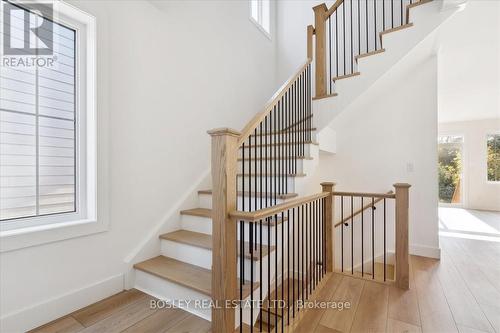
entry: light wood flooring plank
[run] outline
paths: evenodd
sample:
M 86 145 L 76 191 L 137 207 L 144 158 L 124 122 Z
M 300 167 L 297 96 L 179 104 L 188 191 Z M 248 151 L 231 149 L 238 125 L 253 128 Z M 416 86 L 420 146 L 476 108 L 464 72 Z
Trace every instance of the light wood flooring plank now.
M 86 327 L 90 326 L 99 321 L 109 316 L 113 313 L 145 296 L 145 294 L 135 289 L 121 292 L 77 311 L 71 314 L 76 320 Z
M 350 302 L 351 306 L 349 309 L 344 309 L 340 311 L 336 309 L 329 309 L 325 310 L 320 322 L 320 324 L 329 328 L 335 329 L 341 332 L 349 332 L 352 324 L 362 291 L 364 286 L 365 280 L 353 278 L 344 277 L 333 296 L 333 300 L 340 302 Z
M 66 316 L 55 321 L 51 322 L 36 329 L 29 331 L 29 333 L 75 333 L 80 331 L 84 329 L 84 326 L 80 324 L 77 320 L 70 316 Z
M 389 318 L 387 324 L 387 333 L 421 333 L 421 329 L 420 326 L 413 325 L 405 322 Z
M 413 266 L 413 270 L 419 308 L 423 332 L 440 332 L 444 333 L 451 332 L 458 332 L 456 325 L 438 278 L 436 275 L 436 269 L 439 264 L 438 260 L 415 256 L 411 256 L 411 263 Z
M 386 332 L 389 294 L 389 286 L 379 283 L 366 281 L 362 293 L 356 312 L 351 330 L 351 332 Z
M 81 331 L 83 333 L 116 333 L 121 332 L 145 318 L 155 313 L 157 311 L 150 308 L 150 301 L 154 298 L 147 296 L 143 296 L 138 300 L 114 312 L 108 317 Z
M 157 311 L 153 314 L 143 319 L 127 329 L 122 332 L 127 333 L 159 333 L 164 332 L 174 326 L 180 321 L 191 315 L 189 313 L 183 310 L 174 308 L 169 309 L 162 309 Z

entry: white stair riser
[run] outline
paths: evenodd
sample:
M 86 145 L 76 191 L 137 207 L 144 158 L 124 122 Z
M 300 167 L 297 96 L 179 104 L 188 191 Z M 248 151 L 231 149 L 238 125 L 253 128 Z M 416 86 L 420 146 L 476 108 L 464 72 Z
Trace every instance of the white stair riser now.
M 243 185 L 246 192 L 251 188 L 253 192 L 254 190 L 261 191 L 261 185 L 264 192 L 266 189 L 266 184 L 268 192 L 280 191 L 280 189 L 289 193 L 295 193 L 295 187 L 296 177 L 291 176 L 285 177 L 280 176 L 278 177 L 272 177 L 248 176 L 248 175 L 244 177 L 238 176 L 237 181 L 238 190 L 243 190 Z M 254 187 L 257 185 L 257 188 Z
M 182 229 L 190 231 L 202 233 L 207 234 L 211 234 L 212 223 L 211 218 L 202 217 L 187 215 L 181 215 L 181 223 Z M 275 233 L 276 228 L 274 225 L 270 225 L 268 231 L 268 226 L 263 223 L 262 226 L 262 244 L 267 246 L 268 242 L 268 236 L 270 236 L 270 244 L 274 246 L 276 234 Z M 246 221 L 244 229 L 244 239 L 247 243 L 249 240 L 249 223 Z M 278 235 L 278 239 L 280 242 L 281 228 L 282 224 L 280 223 L 277 228 Z M 237 235 L 238 241 L 240 238 L 240 228 L 238 223 L 237 230 Z M 257 225 L 257 239 L 259 240 L 260 233 L 259 230 L 259 225 Z M 256 242 L 260 244 L 260 241 Z M 286 229 L 286 223 L 285 226 Z
M 211 250 L 185 244 L 163 239 L 161 241 L 161 254 L 168 257 L 187 263 L 207 269 L 211 269 L 212 265 L 212 252 Z M 252 269 L 251 265 L 253 265 L 254 281 L 260 281 L 260 261 L 248 259 L 250 258 L 245 258 L 244 263 L 245 266 L 244 271 L 246 280 L 250 280 Z M 267 267 L 267 262 L 268 258 L 267 255 L 262 257 L 262 264 L 264 268 Z M 271 264 L 274 265 L 274 252 L 271 257 Z M 237 267 L 239 276 L 240 263 L 238 259 Z
M 262 149 L 260 146 L 248 148 L 249 147 L 245 147 L 245 159 L 252 157 L 252 158 L 257 157 L 263 156 L 264 157 L 281 156 L 285 157 L 294 155 L 290 152 L 295 151 L 295 147 L 291 145 L 288 147 L 285 145 L 279 145 L 275 146 L 262 146 Z M 299 156 L 303 156 L 310 157 L 311 146 L 315 144 L 308 143 L 303 145 L 297 145 L 302 148 L 296 148 L 299 149 Z M 243 148 L 239 149 L 239 153 L 238 157 L 243 159 Z M 261 155 L 261 150 L 263 151 Z
M 286 159 L 268 160 L 257 160 L 257 166 L 255 166 L 255 159 L 249 160 L 246 159 L 244 164 L 243 161 L 239 161 L 238 166 L 238 173 L 243 173 L 243 164 L 245 165 L 245 173 L 249 172 L 250 169 L 253 174 L 256 169 L 258 173 L 270 173 L 274 168 L 281 169 L 288 170 L 288 173 L 302 173 L 304 169 L 303 167 L 304 163 L 304 159 L 299 158 L 295 159 L 291 158 L 290 159 Z
M 190 304 L 185 303 L 185 305 L 179 304 L 180 308 L 206 320 L 211 320 L 211 308 L 201 308 L 200 306 L 196 306 L 195 303 L 201 301 L 208 302 L 211 298 L 208 296 L 192 289 L 139 270 L 135 270 L 135 283 L 134 288 L 144 292 L 161 300 L 177 303 L 179 300 L 190 301 Z
M 199 200 L 199 207 L 202 208 L 207 208 L 211 209 L 212 207 L 212 195 L 210 194 L 199 194 L 198 198 Z M 266 207 L 266 200 L 267 202 L 267 206 L 275 205 L 274 204 L 274 199 L 264 197 L 262 198 L 263 202 L 263 207 Z M 238 196 L 238 206 L 236 207 L 242 207 L 242 203 L 243 199 L 242 196 Z M 284 200 L 278 199 L 276 201 L 277 204 L 284 202 Z M 248 206 L 248 198 L 249 197 L 245 198 L 245 205 Z M 260 196 L 258 199 L 258 207 L 260 207 Z M 252 206 L 254 205 L 254 201 L 252 199 Z
M 206 320 L 211 321 L 211 308 L 203 305 L 210 304 L 211 297 L 187 287 L 139 270 L 135 270 L 135 288 L 163 301 L 169 302 L 178 305 L 182 309 Z M 250 324 L 250 308 L 243 308 L 243 322 L 248 325 Z M 239 327 L 239 308 L 235 310 L 235 327 Z M 253 299 L 259 299 L 260 289 L 256 288 L 253 292 Z M 254 323 L 258 316 L 258 312 L 255 308 L 252 322 Z M 263 289 L 263 295 L 266 295 L 268 289 Z M 263 288 L 268 288 L 266 283 Z M 251 299 L 248 296 L 246 300 Z M 182 303 L 178 302 L 182 299 Z

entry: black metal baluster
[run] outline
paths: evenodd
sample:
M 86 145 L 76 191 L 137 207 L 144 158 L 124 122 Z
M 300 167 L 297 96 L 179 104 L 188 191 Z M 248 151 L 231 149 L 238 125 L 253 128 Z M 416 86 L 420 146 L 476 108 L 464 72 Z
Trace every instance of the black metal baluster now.
M 260 316 L 259 329 L 261 333 L 262 331 L 262 302 L 264 301 L 263 296 L 263 287 L 262 289 L 263 283 L 262 262 L 262 255 L 263 251 L 262 246 L 263 248 L 262 242 L 263 244 L 262 237 L 262 219 L 260 219 L 259 222 L 259 241 L 260 239 L 259 246 L 260 246 L 259 251 L 259 271 L 260 295 L 259 299 L 260 303 L 259 307 L 260 307 Z M 268 248 L 268 255 L 269 253 L 269 246 Z M 262 130 L 262 125 L 261 127 L 261 132 Z M 261 187 L 261 191 L 262 193 L 262 189 Z M 252 319 L 253 321 L 253 316 Z
M 364 198 L 362 196 L 361 199 L 361 262 L 362 278 L 364 275 L 364 228 L 364 206 L 363 202 Z
M 391 0 L 391 28 L 394 28 L 394 8 L 393 10 L 394 4 L 394 0 Z
M 305 260 L 304 241 L 305 237 L 303 236 L 305 235 L 304 228 L 304 213 L 305 205 L 302 205 L 301 214 L 301 222 L 302 226 L 301 239 L 302 237 L 301 244 L 302 252 L 300 258 L 301 256 L 302 267 L 301 271 L 302 281 L 301 280 L 302 286 L 302 302 L 303 300 L 304 302 L 305 298 L 304 292 L 305 294 L 304 285 L 305 272 L 304 261 Z
M 276 222 L 275 227 L 275 284 L 274 282 L 275 288 L 275 304 L 274 302 L 275 310 L 274 308 L 275 316 L 275 324 L 276 332 L 278 332 L 278 313 L 279 309 L 276 307 L 278 304 L 278 284 L 277 286 L 278 280 L 278 248 L 279 250 L 278 241 L 278 216 L 276 213 L 274 216 Z
M 337 10 L 335 12 L 335 17 L 336 15 L 335 22 L 335 27 L 336 33 L 335 33 L 336 51 L 336 75 L 334 76 L 338 77 L 339 75 L 339 59 L 338 40 L 338 7 Z M 332 79 L 330 78 L 329 78 L 330 80 Z
M 272 217 L 267 217 L 267 235 L 268 257 L 268 267 L 267 282 L 268 286 L 267 293 L 268 293 L 267 300 L 268 300 L 266 305 L 267 307 L 267 323 L 269 324 L 271 323 L 270 318 L 270 314 L 271 286 L 271 279 L 270 281 L 271 275 L 270 276 L 271 266 L 271 260 L 272 256 L 271 249 L 271 232 L 270 234 L 271 223 Z
M 278 109 L 274 108 L 274 117 L 273 126 L 274 124 L 273 135 L 274 139 L 271 147 L 268 147 L 268 149 L 272 149 L 274 151 L 273 166 L 274 170 L 273 175 L 275 176 L 271 179 L 274 180 L 274 205 L 278 204 L 277 203 L 277 191 L 278 193 L 277 184 L 277 161 L 276 159 L 278 158 L 276 148 L 278 147 L 276 146 L 277 140 L 277 127 L 276 114 L 277 110 Z
M 331 95 L 333 91 L 332 86 L 333 83 L 332 78 L 332 56 L 331 47 L 332 49 L 331 42 L 331 15 L 328 19 L 329 35 L 328 39 L 329 41 L 329 46 L 328 50 L 329 58 L 329 78 L 328 76 L 329 84 L 329 92 Z
M 387 252 L 386 243 L 386 198 L 384 198 L 383 201 L 383 217 L 384 237 L 383 235 L 384 243 L 384 273 L 383 271 L 384 277 L 384 281 L 386 281 L 386 256 Z
M 305 273 L 306 293 L 306 298 L 310 297 L 309 296 L 309 288 L 310 280 L 309 275 L 310 271 L 309 252 L 310 254 L 309 247 L 309 227 L 310 223 L 309 214 L 310 208 L 308 203 L 306 203 L 305 208 L 306 221 L 305 222 L 305 263 L 306 261 L 305 269 L 306 275 Z
M 403 0 L 401 0 L 401 25 L 403 25 Z
M 353 196 L 351 196 L 351 274 L 354 274 L 354 264 L 353 260 L 354 256 L 354 238 L 353 240 L 354 234 L 354 211 L 353 206 L 354 202 L 353 200 Z
M 385 0 L 382 0 L 382 4 L 383 18 L 383 32 L 385 29 Z
M 360 28 L 361 30 L 360 13 L 360 0 L 358 0 L 358 8 L 357 6 L 358 12 L 358 55 L 362 54 L 361 53 L 361 35 Z
M 250 288 L 251 286 L 250 293 L 250 316 L 252 322 L 253 320 L 253 285 L 254 281 L 253 262 L 250 265 Z M 253 221 L 249 223 L 249 249 L 251 261 L 253 261 L 253 252 L 254 244 L 253 245 L 254 237 L 254 232 L 253 225 Z M 240 255 L 240 261 L 245 261 L 245 252 L 241 252 Z M 253 326 L 251 323 L 250 328 L 250 332 L 253 332 Z
M 375 260 L 374 253 L 374 248 L 375 250 L 374 241 L 374 218 L 375 208 L 374 203 L 374 199 L 372 196 L 372 221 L 371 219 L 372 225 L 372 229 L 371 227 L 372 235 L 372 279 L 376 278 L 375 277 L 375 263 L 374 258 Z
M 376 52 L 377 48 L 377 14 L 376 5 L 377 1 L 373 1 L 374 5 L 374 33 L 375 47 L 374 49 Z
M 293 318 L 295 318 L 295 242 L 295 223 L 296 225 L 295 218 L 295 208 L 293 208 L 292 211 L 293 224 L 292 225 L 292 308 Z
M 351 73 L 353 73 L 353 61 L 354 57 L 353 50 L 353 14 L 352 1 L 354 0 L 351 0 L 350 3 L 350 29 L 351 37 L 350 41 L 351 51 L 351 56 L 350 60 L 351 66 Z
M 282 210 L 281 215 L 282 222 L 281 233 L 281 255 L 282 253 L 281 260 L 281 289 L 281 299 L 284 300 L 284 242 L 285 244 L 284 237 L 284 225 L 285 221 L 284 217 L 284 213 Z M 281 327 L 283 333 L 284 331 L 284 319 L 285 321 L 284 312 L 285 308 L 283 306 L 281 310 L 281 315 L 282 319 L 281 322 Z
M 369 28 L 368 11 L 368 0 L 365 0 L 365 12 L 366 30 L 366 51 L 368 54 L 369 50 Z
M 342 5 L 343 17 L 343 75 L 346 75 L 346 50 L 345 31 L 345 4 L 343 1 Z
M 259 150 L 260 148 L 259 155 L 259 162 L 260 160 L 259 166 L 260 170 L 259 172 L 261 176 L 260 179 L 260 184 L 258 193 L 260 193 L 260 204 L 259 209 L 263 209 L 263 176 L 262 163 L 265 163 L 265 159 L 263 159 L 262 150 L 262 144 L 263 144 L 262 140 L 263 122 L 262 122 L 258 125 L 260 125 L 259 130 Z
M 289 309 L 290 295 L 290 278 L 289 274 L 290 270 L 290 220 L 291 222 L 290 215 L 290 210 L 287 210 L 287 273 L 288 271 L 287 278 L 287 299 L 286 303 L 287 313 L 287 325 L 289 325 L 290 321 L 290 313 Z
M 268 150 L 267 152 L 268 146 L 267 147 L 268 141 L 269 132 L 268 123 L 268 116 L 266 116 L 264 120 L 265 126 L 264 124 L 265 130 L 264 141 L 264 149 L 263 151 L 261 146 L 261 163 L 264 163 L 264 174 L 265 172 L 266 176 L 264 179 L 264 186 L 265 192 L 264 190 L 265 198 L 265 207 L 269 207 L 268 180 L 268 165 L 270 161 L 268 158 Z M 264 150 L 264 156 L 262 155 Z
M 341 230 L 341 272 L 345 271 L 344 270 L 344 258 L 343 254 L 344 246 L 344 226 L 343 222 L 344 218 L 344 203 L 343 196 L 341 196 L 341 222 L 340 226 Z

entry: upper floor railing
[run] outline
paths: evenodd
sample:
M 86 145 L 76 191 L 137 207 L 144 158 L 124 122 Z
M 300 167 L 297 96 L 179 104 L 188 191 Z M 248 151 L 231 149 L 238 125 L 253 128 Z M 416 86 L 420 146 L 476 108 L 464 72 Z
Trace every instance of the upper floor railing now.
M 421 1 L 417 0 L 338 0 L 329 8 L 323 3 L 313 8 L 315 16 L 315 25 L 314 29 L 315 39 L 315 85 L 316 89 L 315 97 L 326 97 L 334 94 L 334 86 L 336 81 L 350 76 L 358 75 L 357 62 L 360 58 L 384 51 L 382 43 L 381 35 L 409 24 L 409 8 Z

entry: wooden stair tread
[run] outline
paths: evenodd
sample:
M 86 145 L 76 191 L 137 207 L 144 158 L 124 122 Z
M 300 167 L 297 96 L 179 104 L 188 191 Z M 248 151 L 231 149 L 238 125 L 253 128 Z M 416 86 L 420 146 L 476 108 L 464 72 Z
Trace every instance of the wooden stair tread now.
M 406 23 L 406 24 L 393 28 L 384 30 L 384 31 L 379 32 L 380 37 L 384 36 L 383 35 L 395 32 L 409 28 L 413 26 L 413 23 Z
M 182 215 L 189 215 L 194 216 L 211 218 L 212 216 L 212 210 L 207 208 L 193 208 L 191 209 L 183 210 L 179 213 Z
M 186 215 L 202 217 L 211 218 L 212 216 L 212 209 L 202 208 L 195 208 L 191 209 L 183 210 L 179 213 L 182 215 Z M 276 222 L 274 219 L 271 219 L 269 223 L 264 219 L 262 221 L 262 225 L 266 225 L 270 224 L 272 226 L 276 224 Z M 277 222 L 279 225 L 282 221 L 282 220 L 279 216 Z M 286 221 L 287 219 L 288 218 L 283 219 Z
M 326 98 L 334 97 L 338 96 L 338 93 L 331 93 L 329 94 L 328 94 L 320 96 L 316 96 L 312 97 L 312 100 L 320 100 Z
M 211 270 L 206 269 L 170 258 L 161 255 L 134 265 L 134 268 L 161 278 L 184 286 L 197 291 L 208 296 L 211 296 L 211 284 L 212 274 Z M 250 296 L 250 284 L 247 280 L 243 287 L 243 298 Z M 259 287 L 259 283 L 254 282 L 254 290 Z
M 251 194 L 260 197 L 261 195 L 265 197 L 274 197 L 275 193 L 266 193 L 256 192 L 258 193 L 252 192 L 253 193 L 239 191 L 237 195 L 241 197 L 244 193 L 245 197 L 247 197 Z M 293 198 L 298 196 L 298 194 L 296 193 L 289 193 L 285 194 L 276 194 L 276 197 L 283 200 Z M 211 195 L 213 190 L 209 189 L 207 190 L 202 190 L 198 191 L 198 194 L 202 194 Z
M 251 144 L 247 144 L 245 145 L 245 149 L 257 147 L 263 147 L 274 146 L 287 145 L 302 144 L 306 144 L 319 145 L 319 143 L 318 142 L 310 141 L 301 141 L 295 142 L 296 141 L 292 142 L 275 143 L 261 144 L 263 145 L 257 144 L 258 145 Z M 244 148 L 243 147 L 239 147 L 240 150 Z
M 355 56 L 355 60 L 357 61 L 359 59 L 371 56 L 385 52 L 385 49 L 383 48 L 377 50 L 365 53 Z
M 202 248 L 212 250 L 213 243 L 211 235 L 196 232 L 185 230 L 178 230 L 169 233 L 163 234 L 159 237 L 162 239 L 171 241 Z M 245 241 L 244 246 L 245 257 L 249 259 L 252 258 L 249 249 L 249 243 Z M 253 260 L 258 261 L 260 258 L 260 243 L 257 248 L 253 253 Z M 269 253 L 269 247 L 266 245 L 262 245 L 262 255 L 265 256 Z M 272 252 L 274 249 L 274 245 L 270 248 Z M 240 248 L 239 241 L 238 243 L 238 251 Z
M 332 81 L 335 81 L 345 79 L 352 77 L 359 76 L 360 74 L 360 72 L 355 72 L 353 73 L 344 75 L 335 77 L 332 78 Z

